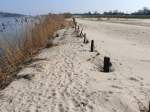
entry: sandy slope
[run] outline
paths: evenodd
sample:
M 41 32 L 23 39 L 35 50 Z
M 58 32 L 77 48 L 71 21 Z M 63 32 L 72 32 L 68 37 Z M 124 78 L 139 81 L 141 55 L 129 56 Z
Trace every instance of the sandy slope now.
M 148 68 L 150 64 L 148 60 L 150 55 L 149 46 L 144 46 L 144 40 L 142 45 L 137 40 L 133 41 L 128 39 L 128 33 L 125 31 L 126 27 L 131 28 L 131 26 L 128 26 L 119 24 L 102 22 L 98 22 L 83 20 L 78 20 L 85 28 L 87 35 L 88 39 L 92 39 L 96 40 L 96 51 L 93 53 L 89 52 L 90 44 L 83 44 L 83 38 L 77 38 L 72 29 L 66 29 L 59 31 L 60 36 L 53 42 L 58 45 L 51 48 L 43 50 L 39 55 L 35 57 L 37 61 L 28 66 L 17 75 L 20 77 L 26 75 L 31 76 L 31 80 L 21 78 L 15 81 L 4 90 L 0 94 L 0 112 L 146 112 L 144 110 L 148 105 L 149 96 L 150 92 L 149 77 L 150 69 Z M 111 56 L 113 64 L 115 71 L 107 74 L 100 72 L 101 66 L 102 68 L 103 58 L 106 55 Z M 127 37 L 127 38 L 122 38 L 121 35 L 125 35 L 122 37 Z M 138 33 L 139 29 L 135 28 Z

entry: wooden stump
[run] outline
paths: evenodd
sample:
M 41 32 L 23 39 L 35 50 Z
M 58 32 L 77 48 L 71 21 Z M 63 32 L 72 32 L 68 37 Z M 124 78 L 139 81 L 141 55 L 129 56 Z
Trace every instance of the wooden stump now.
M 59 34 L 56 34 L 56 37 L 59 37 Z
M 77 32 L 76 30 L 77 36 L 78 37 L 80 37 L 80 26 L 78 24 L 77 28 Z
M 82 27 L 80 34 L 81 39 L 83 36 L 83 29 Z
M 84 39 L 84 43 L 86 43 L 86 33 L 83 35 Z
M 92 40 L 91 43 L 91 52 L 94 52 L 94 40 Z
M 75 22 L 75 31 L 77 31 L 77 22 Z
M 80 26 L 78 24 L 78 32 L 80 30 Z
M 76 22 L 76 19 L 74 17 L 73 19 L 73 23 L 75 26 Z
M 110 59 L 109 57 L 104 57 L 104 68 L 103 68 L 105 73 L 106 73 L 110 72 L 110 68 L 111 64 Z
M 150 112 L 150 101 L 149 104 L 148 112 Z

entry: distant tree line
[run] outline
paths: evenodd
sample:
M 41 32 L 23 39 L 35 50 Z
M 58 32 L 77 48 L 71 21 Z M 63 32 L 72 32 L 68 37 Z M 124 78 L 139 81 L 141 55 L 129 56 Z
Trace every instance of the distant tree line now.
M 132 13 L 132 15 L 150 15 L 150 9 L 149 9 L 146 7 L 145 6 L 142 10 L 138 10 L 137 12 Z
M 144 7 L 144 8 L 135 12 L 131 13 L 127 13 L 116 10 L 110 11 L 106 11 L 102 13 L 96 12 L 98 11 L 92 12 L 90 11 L 86 13 L 78 14 L 73 14 L 76 15 L 80 16 L 81 15 L 87 17 L 96 17 L 103 16 L 118 17 L 149 17 L 150 19 L 150 9 L 146 7 Z
M 116 10 L 107 12 L 105 12 L 101 15 L 150 15 L 150 9 L 149 9 L 146 7 L 144 7 L 144 8 L 135 12 L 128 14 L 127 13 Z

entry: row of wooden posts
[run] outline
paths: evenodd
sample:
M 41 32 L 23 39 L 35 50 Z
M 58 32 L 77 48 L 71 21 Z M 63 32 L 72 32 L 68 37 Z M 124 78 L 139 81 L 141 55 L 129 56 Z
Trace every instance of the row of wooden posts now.
M 77 25 L 76 19 L 74 18 L 73 17 L 73 22 L 75 30 L 76 33 L 77 31 L 77 36 L 80 37 L 84 38 L 83 43 L 85 44 L 89 43 L 89 40 L 87 38 L 87 34 L 85 33 L 83 33 L 83 27 L 80 32 L 80 27 L 81 26 Z M 104 57 L 104 63 L 103 68 L 103 72 L 107 73 L 110 72 L 111 62 L 110 61 L 110 57 Z M 94 52 L 94 48 L 95 48 L 94 44 L 94 40 L 91 40 L 91 45 L 90 52 Z
M 73 18 L 73 22 L 74 24 L 75 30 L 79 35 L 79 36 L 84 38 L 83 44 L 84 43 L 86 44 L 90 42 L 88 41 L 86 33 L 83 33 L 83 28 L 81 29 L 81 33 L 80 30 L 80 26 L 76 24 L 78 23 L 76 22 L 75 18 Z M 103 71 L 103 72 L 107 73 L 110 72 L 110 66 L 112 65 L 110 59 L 110 57 L 104 57 Z M 94 40 L 91 40 L 91 47 L 90 51 L 93 52 L 94 52 Z M 149 107 L 147 111 L 148 112 L 150 112 L 150 101 L 149 103 Z M 78 33 L 80 32 L 80 34 Z

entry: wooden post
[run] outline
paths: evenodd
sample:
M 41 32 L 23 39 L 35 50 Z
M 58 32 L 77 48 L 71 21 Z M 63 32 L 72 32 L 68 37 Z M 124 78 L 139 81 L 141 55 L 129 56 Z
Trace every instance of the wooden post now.
M 80 30 L 80 26 L 78 24 L 78 32 Z
M 84 38 L 84 43 L 86 43 L 86 34 L 85 32 L 83 36 Z
M 75 30 L 76 32 L 76 20 L 73 16 L 72 20 L 73 18 L 73 22 Z
M 78 24 L 77 31 L 77 37 L 80 37 L 80 26 Z
M 82 28 L 80 33 L 80 37 L 84 36 L 83 35 L 83 28 Z
M 150 112 L 150 101 L 149 104 L 148 112 Z
M 77 22 L 75 22 L 75 31 L 77 31 Z
M 59 34 L 56 34 L 56 37 L 59 37 Z
M 74 26 L 76 22 L 75 18 L 74 17 L 73 20 Z
M 91 52 L 94 52 L 94 40 L 91 40 Z
M 110 64 L 110 58 L 108 57 L 104 57 L 104 69 L 103 67 L 104 71 L 105 72 L 107 73 L 110 72 L 110 66 L 111 62 Z

